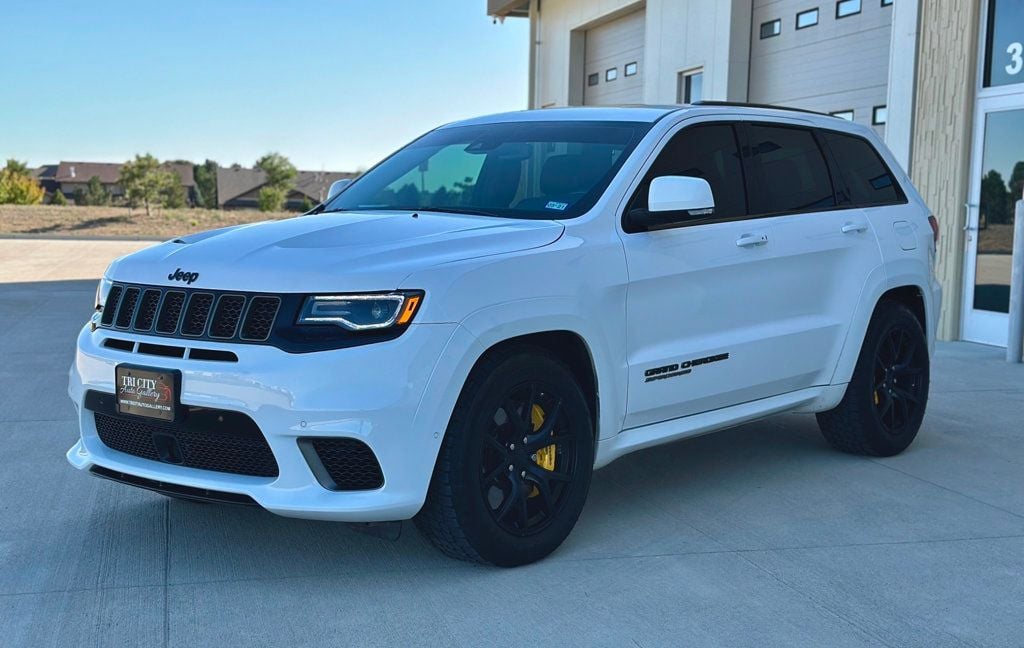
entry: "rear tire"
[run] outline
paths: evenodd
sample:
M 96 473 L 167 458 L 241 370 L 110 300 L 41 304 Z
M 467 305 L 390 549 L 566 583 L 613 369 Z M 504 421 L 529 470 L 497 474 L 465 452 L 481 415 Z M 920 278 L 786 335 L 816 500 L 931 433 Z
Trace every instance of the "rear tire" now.
M 533 347 L 520 347 L 484 357 L 471 372 L 454 410 L 436 464 L 424 507 L 414 520 L 417 527 L 442 553 L 458 559 L 507 566 L 528 564 L 546 557 L 562 543 L 574 526 L 582 510 L 589 487 L 594 458 L 594 438 L 592 421 L 586 398 L 568 367 Z
M 926 336 L 914 314 L 905 306 L 897 302 L 885 300 L 879 304 L 869 325 L 853 375 L 842 400 L 836 408 L 816 415 L 819 427 L 826 440 L 838 450 L 849 453 L 876 456 L 890 456 L 898 454 L 908 447 L 917 435 L 925 414 L 929 384 L 929 360 Z

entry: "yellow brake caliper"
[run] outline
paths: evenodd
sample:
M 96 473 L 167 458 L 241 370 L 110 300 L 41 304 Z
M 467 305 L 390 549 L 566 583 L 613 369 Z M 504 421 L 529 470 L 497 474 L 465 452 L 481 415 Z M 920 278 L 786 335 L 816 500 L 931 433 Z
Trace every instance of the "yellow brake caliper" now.
M 554 443 L 538 450 L 536 453 L 535 463 L 546 471 L 554 471 L 555 467 L 556 449 Z M 531 421 L 534 433 L 539 431 L 544 423 L 545 413 L 543 409 L 538 405 L 534 404 L 531 411 Z M 533 487 L 529 497 L 537 496 L 539 492 L 536 486 Z

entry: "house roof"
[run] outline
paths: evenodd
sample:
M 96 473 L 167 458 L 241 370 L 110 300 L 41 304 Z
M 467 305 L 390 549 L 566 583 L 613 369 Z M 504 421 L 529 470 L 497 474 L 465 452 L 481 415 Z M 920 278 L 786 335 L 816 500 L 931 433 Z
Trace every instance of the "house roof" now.
M 123 165 L 119 163 L 107 163 L 60 161 L 53 178 L 59 182 L 86 182 L 95 175 L 104 184 L 116 184 L 119 179 L 121 169 Z M 180 178 L 182 185 L 187 188 L 195 185 L 192 163 L 164 163 L 161 167 L 173 172 Z
M 266 182 L 266 175 L 262 170 L 238 167 L 218 167 L 217 180 L 218 203 L 222 205 L 241 196 L 249 193 L 263 186 Z M 299 171 L 293 185 L 293 190 L 305 195 L 315 202 L 320 202 L 324 199 L 331 184 L 340 179 L 353 178 L 358 174 L 350 172 Z
M 54 178 L 58 168 L 58 165 L 54 164 L 44 165 L 31 170 L 31 176 L 39 180 L 48 180 Z

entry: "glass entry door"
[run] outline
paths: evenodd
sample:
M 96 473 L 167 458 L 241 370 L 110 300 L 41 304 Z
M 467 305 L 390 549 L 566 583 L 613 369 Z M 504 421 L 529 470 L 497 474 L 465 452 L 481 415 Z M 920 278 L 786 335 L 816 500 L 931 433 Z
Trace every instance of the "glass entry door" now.
M 1024 188 L 1024 94 L 1013 94 L 980 100 L 974 140 L 973 167 L 966 246 L 963 337 L 968 340 L 1006 347 L 1007 335 L 1015 202 L 1021 199 Z

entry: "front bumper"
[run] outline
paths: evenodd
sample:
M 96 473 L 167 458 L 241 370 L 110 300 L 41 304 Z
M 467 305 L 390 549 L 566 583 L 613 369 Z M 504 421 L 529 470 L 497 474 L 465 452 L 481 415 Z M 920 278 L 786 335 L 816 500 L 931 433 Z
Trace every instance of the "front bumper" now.
M 69 393 L 78 410 L 81 438 L 66 454 L 70 464 L 85 471 L 95 466 L 159 482 L 248 496 L 265 509 L 284 516 L 358 522 L 402 520 L 414 516 L 423 504 L 443 434 L 443 410 L 452 406 L 462 383 L 450 359 L 464 355 L 476 341 L 457 324 L 414 324 L 396 340 L 351 348 L 304 354 L 290 354 L 271 346 L 223 344 L 177 340 L 171 342 L 192 348 L 230 350 L 239 356 L 236 363 L 155 356 L 104 347 L 106 338 L 167 344 L 168 340 L 85 326 L 79 336 L 76 356 L 70 372 Z M 280 469 L 277 478 L 256 477 L 203 470 L 151 460 L 119 452 L 104 445 L 97 434 L 93 412 L 83 407 L 86 390 L 114 393 L 114 369 L 119 362 L 180 370 L 182 405 L 239 411 L 253 419 L 265 436 Z M 381 488 L 364 491 L 329 491 L 320 484 L 300 450 L 297 438 L 319 436 L 356 438 L 369 446 L 379 461 L 385 480 Z

